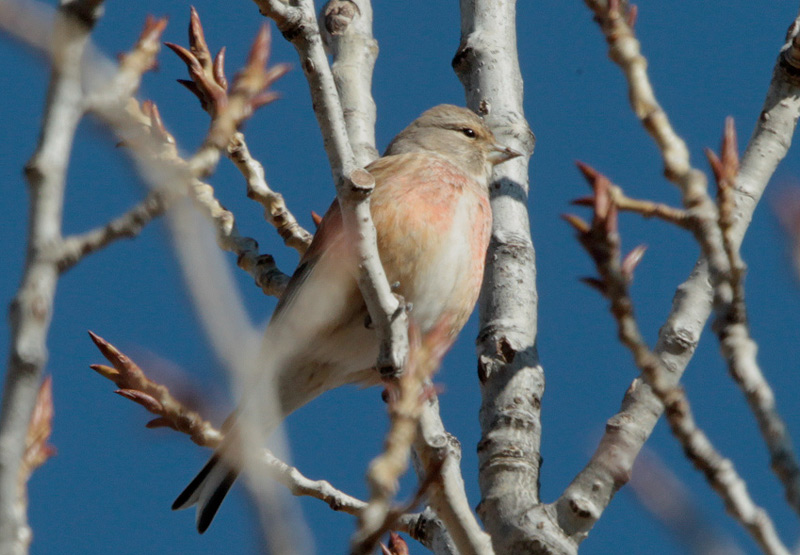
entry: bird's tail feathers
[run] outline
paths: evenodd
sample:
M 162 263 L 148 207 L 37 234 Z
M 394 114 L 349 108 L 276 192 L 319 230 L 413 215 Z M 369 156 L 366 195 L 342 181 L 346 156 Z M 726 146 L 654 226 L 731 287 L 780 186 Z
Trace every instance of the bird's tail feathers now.
M 238 467 L 225 460 L 220 452 L 216 452 L 196 476 L 175 500 L 172 506 L 172 510 L 182 510 L 197 504 L 196 525 L 199 533 L 204 533 L 211 523 L 223 500 L 238 476 L 239 472 Z

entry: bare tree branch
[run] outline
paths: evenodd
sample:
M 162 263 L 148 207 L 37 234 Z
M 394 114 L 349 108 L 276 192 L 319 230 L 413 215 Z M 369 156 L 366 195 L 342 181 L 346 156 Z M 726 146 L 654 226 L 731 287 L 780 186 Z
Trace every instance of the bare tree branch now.
M 94 105 L 102 117 L 110 119 L 118 130 L 125 130 L 128 136 L 127 143 L 134 155 L 141 157 L 143 162 L 161 166 L 162 173 L 178 174 L 171 182 L 175 186 L 153 190 L 149 196 L 159 198 L 163 204 L 172 204 L 176 198 L 189 194 L 197 208 L 214 224 L 220 248 L 237 255 L 237 265 L 251 275 L 258 286 L 268 295 L 280 296 L 288 283 L 289 277 L 278 269 L 274 259 L 271 255 L 260 253 L 256 239 L 240 235 L 233 214 L 222 206 L 215 196 L 213 187 L 197 178 L 186 174 L 192 162 L 181 157 L 175 145 L 174 138 L 166 131 L 156 106 L 151 102 L 138 103 L 134 99 L 127 103 L 124 110 L 119 110 L 119 102 L 109 98 L 102 91 L 95 94 L 96 101 Z M 196 168 L 197 173 L 209 173 L 211 168 Z M 124 236 L 126 229 L 124 225 L 114 237 Z M 105 92 L 111 97 L 116 91 L 116 87 L 111 87 Z M 94 232 L 90 232 L 83 240 L 94 240 Z M 102 229 L 95 232 L 103 238 L 106 232 Z M 114 228 L 119 222 L 115 221 L 108 225 Z M 161 213 L 166 206 L 159 206 L 158 209 Z M 216 164 L 209 156 L 206 161 Z M 137 208 L 132 215 L 135 221 Z
M 649 218 L 654 217 L 683 228 L 688 228 L 691 224 L 690 218 L 688 212 L 683 209 L 677 208 L 664 204 L 642 199 L 636 199 L 626 196 L 621 187 L 611 184 L 610 189 L 610 194 L 615 204 L 620 211 L 626 211 L 640 214 L 642 217 Z M 591 206 L 593 199 L 589 197 L 585 197 L 574 200 L 571 204 L 587 206 Z
M 243 240 L 245 244 L 233 244 L 251 253 L 257 253 L 255 240 L 246 241 L 235 232 L 232 214 L 221 209 L 210 187 L 198 180 L 213 171 L 218 163 L 222 149 L 226 148 L 237 129 L 259 107 L 276 98 L 267 88 L 286 71 L 283 67 L 266 69 L 269 52 L 269 31 L 264 25 L 252 46 L 246 65 L 237 75 L 229 92 L 219 89 L 211 99 L 213 115 L 209 129 L 201 146 L 189 159 L 183 160 L 175 155 L 160 157 L 149 133 L 142 130 L 141 117 L 134 112 L 142 111 L 138 104 L 112 99 L 94 104 L 98 115 L 122 139 L 137 162 L 144 178 L 153 186 L 169 183 L 180 193 L 189 192 L 196 205 L 201 206 L 214 219 L 219 237 L 224 240 Z M 225 365 L 242 383 L 256 368 L 255 348 L 258 343 L 257 332 L 251 324 L 222 258 L 208 251 L 207 234 L 192 213 L 180 207 L 170 214 L 171 230 L 175 236 L 176 250 L 194 302 L 213 348 Z M 287 554 L 302 551 L 302 542 L 296 542 L 291 531 L 299 529 L 299 536 L 304 538 L 302 519 L 292 518 L 283 501 L 279 503 L 273 495 L 274 485 L 269 481 L 253 475 L 249 483 L 261 515 L 268 542 L 274 549 Z M 240 420 L 243 437 L 249 444 L 258 445 L 266 440 L 260 425 L 266 418 L 252 418 L 248 415 Z M 265 387 L 262 393 L 266 400 L 272 392 Z M 246 452 L 246 462 L 252 462 L 252 453 Z M 257 267 L 263 256 L 251 265 Z M 277 405 L 267 402 L 266 407 Z
M 99 374 L 115 383 L 119 388 L 116 393 L 140 405 L 157 417 L 145 424 L 149 428 L 160 428 L 167 427 L 187 435 L 196 445 L 216 449 L 224 439 L 224 424 L 222 432 L 217 429 L 199 413 L 187 407 L 172 395 L 168 388 L 149 379 L 137 364 L 114 346 L 96 334 L 89 332 L 93 341 L 103 355 L 113 366 L 94 364 L 90 367 Z M 338 490 L 325 480 L 313 480 L 303 475 L 300 471 L 281 460 L 267 449 L 263 449 L 259 455 L 260 463 L 270 476 L 282 484 L 295 496 L 306 496 L 321 500 L 335 510 L 359 517 L 366 508 L 367 503 Z M 404 532 L 440 553 L 457 555 L 442 524 L 432 512 L 399 514 L 393 521 L 393 529 Z M 435 546 L 440 544 L 451 547 L 443 549 Z
M 664 408 L 651 390 L 640 378 L 632 383 L 622 402 L 621 411 L 608 420 L 605 433 L 586 467 L 580 472 L 562 495 L 558 506 L 567 509 L 578 504 L 578 499 L 593 506 L 593 511 L 573 512 L 573 517 L 559 516 L 564 532 L 580 544 L 617 491 L 628 481 L 633 463 L 643 444 L 649 436 Z M 800 112 L 800 88 L 797 83 L 797 72 L 787 60 L 797 58 L 792 39 L 798 35 L 796 21 L 777 59 L 762 111 L 743 158 L 735 189 L 734 235 L 736 244 L 740 244 L 757 204 L 778 164 L 788 151 Z M 692 356 L 699 340 L 702 329 L 711 312 L 712 293 L 709 284 L 709 275 L 705 259 L 701 258 L 691 275 L 677 290 L 670 315 L 661 330 L 654 351 L 666 367 L 672 384 L 676 384 Z
M 287 246 L 295 249 L 302 255 L 307 249 L 313 237 L 311 233 L 300 226 L 293 214 L 289 211 L 281 194 L 274 191 L 267 184 L 263 167 L 260 162 L 251 155 L 242 132 L 237 132 L 233 137 L 227 148 L 227 154 L 247 180 L 247 196 L 261 204 L 264 208 L 266 220 L 275 227 Z
M 621 262 L 617 215 L 618 211 L 611 198 L 609 179 L 583 164 L 581 169 L 594 190 L 593 220 L 590 226 L 576 217 L 567 218 L 577 231 L 578 239 L 591 256 L 600 275 L 601 290 L 610 303 L 610 309 L 616 321 L 619 339 L 631 353 L 644 378 L 663 405 L 671 431 L 681 444 L 687 457 L 705 476 L 711 486 L 722 498 L 729 512 L 751 535 L 764 552 L 773 555 L 788 555 L 789 551 L 778 537 L 771 519 L 765 510 L 755 504 L 747 490 L 746 484 L 736 471 L 732 462 L 722 456 L 694 420 L 688 399 L 683 389 L 670 383 L 669 372 L 653 351 L 648 348 L 639 330 L 627 288 L 633 275 L 623 270 L 625 265 Z M 573 497 L 568 499 L 562 496 L 556 504 L 561 515 L 592 513 L 595 509 L 590 500 Z
M 103 226 L 83 233 L 65 237 L 61 244 L 58 265 L 59 271 L 63 273 L 74 266 L 84 257 L 102 249 L 119 239 L 137 237 L 148 223 L 164 213 L 171 203 L 163 191 L 151 191 L 146 198 L 126 212 Z
M 460 470 L 461 446 L 458 440 L 446 431 L 439 415 L 438 399 L 432 395 L 425 403 L 419 419 L 419 429 L 414 446 L 417 457 L 420 475 L 437 464 L 442 466 L 428 492 L 430 505 L 442 521 L 461 555 L 476 554 L 493 554 L 491 538 L 482 530 L 473 513 L 466 495 L 463 478 Z
M 493 217 L 493 226 L 480 302 L 480 332 L 477 340 L 482 399 L 480 418 L 482 436 L 478 446 L 481 501 L 477 511 L 492 538 L 495 553 L 530 553 L 528 526 L 534 529 L 537 536 L 548 532 L 537 528 L 537 522 L 520 520 L 524 509 L 538 505 L 539 452 L 541 435 L 540 405 L 544 387 L 544 377 L 535 346 L 537 323 L 537 295 L 535 283 L 535 258 L 527 210 L 528 192 L 528 158 L 533 150 L 534 138 L 525 120 L 522 105 L 523 88 L 517 55 L 515 1 L 461 0 L 461 42 L 452 64 L 465 89 L 468 106 L 484 115 L 499 141 L 526 155 L 496 168 L 490 188 Z
M 57 262 L 48 256 L 47 248 L 60 241 L 66 171 L 75 131 L 84 111 L 83 92 L 81 82 L 82 59 L 91 30 L 101 11 L 101 3 L 94 0 L 67 0 L 62 3 L 58 12 L 51 37 L 53 48 L 52 68 L 40 139 L 35 153 L 25 168 L 31 197 L 27 253 L 22 281 L 10 308 L 11 337 L 9 359 L 5 380 L 0 420 L 0 552 L 11 555 L 26 554 L 30 532 L 27 525 L 26 508 L 19 504 L 19 470 L 25 447 L 25 437 L 34 407 L 47 358 L 46 338 L 52 316 L 53 302 L 58 276 Z
M 373 70 L 378 53 L 378 45 L 372 34 L 372 8 L 370 0 L 330 0 L 320 11 L 320 28 L 325 45 L 330 49 L 333 59 L 331 69 L 341 103 L 348 136 L 358 165 L 365 166 L 378 157 L 375 141 L 376 106 L 371 94 Z
M 222 105 L 227 102 L 228 92 L 228 81 L 225 74 L 225 48 L 220 49 L 217 55 L 213 57 L 206 42 L 202 25 L 198 12 L 192 6 L 190 14 L 189 37 L 189 49 L 172 43 L 166 43 L 187 65 L 191 80 L 177 80 L 199 99 L 202 107 L 206 111 L 214 118 Z M 312 235 L 300 226 L 293 215 L 287 208 L 281 195 L 271 190 L 266 181 L 263 166 L 251 155 L 242 132 L 237 130 L 232 136 L 226 148 L 226 153 L 247 180 L 247 197 L 259 202 L 264 207 L 266 219 L 273 225 L 284 240 L 285 244 L 303 254 L 311 243 Z M 289 65 L 279 64 L 270 69 L 269 79 L 273 81 L 288 71 Z M 265 104 L 277 98 L 276 94 L 268 90 L 260 94 L 258 105 Z
M 755 417 L 770 455 L 772 469 L 783 484 L 788 504 L 800 514 L 800 467 L 784 420 L 777 410 L 773 391 L 763 374 L 756 358 L 757 346 L 749 331 L 744 289 L 745 264 L 741 258 L 734 230 L 734 188 L 739 169 L 736 135 L 732 118 L 728 118 L 719 157 L 708 148 L 707 152 L 718 186 L 719 220 L 725 251 L 730 261 L 730 280 L 733 293 L 732 305 L 726 314 L 717 317 L 713 327 L 719 338 L 722 353 L 727 362 L 730 374 L 742 391 Z

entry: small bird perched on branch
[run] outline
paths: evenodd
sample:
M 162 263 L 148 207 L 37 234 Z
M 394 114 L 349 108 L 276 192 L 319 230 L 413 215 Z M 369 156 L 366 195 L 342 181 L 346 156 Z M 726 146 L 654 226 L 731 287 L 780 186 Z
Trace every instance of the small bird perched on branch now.
M 491 226 L 491 214 L 488 185 L 493 166 L 521 154 L 498 143 L 482 119 L 470 110 L 450 105 L 442 105 L 429 109 L 393 139 L 384 155 L 365 168 L 376 178 L 370 203 L 380 258 L 389 281 L 412 308 L 409 317 L 422 336 L 446 322 L 450 329 L 438 334 L 450 346 L 472 312 L 480 291 Z M 378 384 L 381 378 L 375 367 L 381 338 L 368 325 L 368 312 L 357 283 L 358 261 L 353 239 L 345 233 L 339 204 L 335 200 L 322 220 L 312 242 L 291 279 L 267 327 L 262 352 L 269 360 L 270 375 L 280 402 L 280 414 L 284 417 L 326 391 L 347 383 Z M 222 455 L 219 449 L 172 505 L 176 511 L 197 504 L 197 527 L 201 533 L 206 530 L 239 472 L 228 454 Z

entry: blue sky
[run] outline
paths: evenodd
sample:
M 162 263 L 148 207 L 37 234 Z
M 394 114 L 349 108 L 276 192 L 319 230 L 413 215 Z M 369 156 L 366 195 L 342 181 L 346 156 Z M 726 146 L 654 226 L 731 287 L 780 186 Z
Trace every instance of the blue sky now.
M 209 454 L 175 432 L 144 429 L 148 416 L 141 408 L 112 394 L 113 385 L 87 369 L 101 359 L 85 333 L 88 328 L 107 338 L 165 380 L 185 380 L 204 397 L 218 420 L 231 406 L 224 379 L 189 305 L 162 223 L 154 223 L 137 240 L 121 242 L 81 263 L 60 280 L 49 344 L 56 413 L 52 441 L 59 453 L 35 474 L 30 484 L 32 553 L 256 553 L 259 547 L 243 490 L 237 486 L 205 536 L 195 534 L 192 512 L 172 513 L 168 506 Z M 662 178 L 658 153 L 629 110 L 622 75 L 607 58 L 604 41 L 582 1 L 550 3 L 520 2 L 518 20 L 520 59 L 525 86 L 525 111 L 538 142 L 531 163 L 531 220 L 538 267 L 540 352 L 548 383 L 543 402 L 542 498 L 552 502 L 583 466 L 636 371 L 616 336 L 604 299 L 577 281 L 594 270 L 559 214 L 573 210 L 567 203 L 588 190 L 573 165 L 577 158 L 606 173 L 631 195 L 677 204 L 677 191 Z M 657 96 L 703 168 L 702 147 L 717 147 L 725 116 L 733 115 L 743 146 L 756 121 L 784 33 L 796 14 L 796 2 L 712 1 L 679 3 L 640 1 L 637 27 Z M 379 149 L 424 109 L 442 102 L 463 104 L 463 91 L 449 64 L 460 39 L 457 3 L 414 2 L 375 2 L 375 34 L 381 49 L 375 73 Z M 800 156 L 791 151 L 774 178 L 745 240 L 742 253 L 749 266 L 747 289 L 753 337 L 760 343 L 759 359 L 795 438 L 800 431 L 797 372 L 800 359 L 800 291 L 792 274 L 787 247 L 770 204 L 781 189 L 800 186 Z M 251 151 L 264 163 L 268 179 L 306 227 L 312 227 L 309 211 L 324 212 L 334 195 L 329 170 L 294 49 L 276 33 L 272 60 L 296 67 L 275 86 L 283 98 L 259 112 L 245 129 Z M 295 463 L 308 477 L 325 479 L 351 494 L 365 498 L 364 469 L 379 448 L 387 424 L 378 390 L 346 388 L 326 395 L 291 417 L 287 424 Z M 6 211 L 0 222 L 3 249 L 0 300 L 7 304 L 18 286 L 24 253 L 28 195 L 20 171 L 35 147 L 48 74 L 43 59 L 4 38 L 0 42 L 0 83 L 4 101 L 0 179 Z M 788 545 L 797 541 L 797 522 L 768 466 L 767 456 L 740 392 L 731 384 L 713 336 L 707 333 L 683 380 L 699 422 L 749 482 L 756 501 L 769 510 Z M 87 119 L 80 127 L 69 171 L 64 226 L 66 234 L 99 225 L 136 202 L 144 190 L 121 151 L 103 129 Z M 644 334 L 652 344 L 668 312 L 675 287 L 687 276 L 699 252 L 688 236 L 661 223 L 622 216 L 623 243 L 627 249 L 644 242 L 650 248 L 638 269 L 632 292 Z M 473 347 L 477 326 L 473 317 L 439 373 L 443 419 L 464 445 L 463 471 L 473 507 L 478 501 L 476 454 L 479 398 Z M 644 512 L 629 491 L 621 491 L 583 545 L 582 553 L 684 553 L 683 547 Z M 140 96 L 153 99 L 183 149 L 190 152 L 201 140 L 208 121 L 193 97 L 173 81 L 186 75 L 176 55 L 163 51 L 158 72 L 146 75 Z M 164 39 L 185 45 L 189 3 L 143 0 L 133 4 L 110 1 L 93 37 L 98 47 L 111 56 L 132 46 L 146 14 L 170 16 Z M 212 50 L 227 45 L 229 73 L 241 63 L 262 19 L 252 2 L 219 3 L 196 1 Z M 289 271 L 297 260 L 262 219 L 260 207 L 244 198 L 244 182 L 231 164 L 224 162 L 211 180 L 224 204 L 236 214 L 241 231 L 252 236 Z M 749 553 L 757 550 L 724 513 L 723 505 L 686 461 L 662 421 L 648 445 L 685 480 L 703 513 Z M 301 501 L 319 551 L 344 552 L 355 521 L 316 500 Z M 265 322 L 276 301 L 264 297 L 242 272 L 236 274 L 254 322 Z M 7 358 L 7 323 L 0 324 L 0 357 Z M 412 553 L 426 552 L 412 543 Z

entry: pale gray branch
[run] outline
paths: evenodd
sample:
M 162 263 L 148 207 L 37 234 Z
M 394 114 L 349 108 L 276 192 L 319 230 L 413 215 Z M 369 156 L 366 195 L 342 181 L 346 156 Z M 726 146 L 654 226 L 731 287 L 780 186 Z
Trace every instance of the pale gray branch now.
M 164 191 L 156 190 L 149 193 L 146 198 L 123 214 L 104 225 L 92 230 L 83 233 L 65 237 L 59 246 L 57 255 L 57 263 L 60 272 L 64 272 L 71 268 L 86 256 L 102 249 L 119 239 L 137 237 L 147 224 L 162 214 L 170 205 L 171 199 Z
M 527 532 L 542 533 L 533 521 L 523 522 L 524 508 L 538 505 L 539 451 L 541 435 L 540 402 L 544 387 L 544 377 L 535 346 L 537 323 L 537 295 L 535 281 L 535 258 L 527 210 L 528 192 L 528 158 L 533 150 L 534 138 L 524 117 L 522 102 L 523 87 L 517 55 L 515 1 L 461 0 L 461 42 L 452 64 L 465 89 L 467 105 L 484 116 L 500 142 L 527 155 L 496 167 L 490 188 L 493 217 L 493 227 L 480 303 L 480 332 L 478 338 L 479 369 L 482 397 L 480 416 L 482 436 L 478 446 L 480 486 L 482 497 L 478 510 L 497 553 L 531 553 L 531 546 L 524 543 L 533 536 Z
M 299 224 L 294 216 L 288 209 L 281 194 L 272 190 L 266 182 L 264 169 L 261 163 L 252 156 L 247 146 L 243 133 L 236 132 L 227 147 L 227 154 L 247 180 L 247 196 L 263 205 L 266 218 L 276 229 L 286 245 L 296 250 L 302 255 L 306 251 L 312 240 L 313 236 Z
M 371 94 L 373 70 L 378 53 L 378 45 L 372 34 L 372 8 L 370 0 L 331 0 L 320 11 L 320 27 L 325 45 L 330 49 L 333 59 L 331 69 L 341 103 L 348 136 L 358 165 L 364 167 L 378 157 L 375 141 L 376 106 Z
M 60 242 L 66 170 L 77 126 L 84 113 L 81 80 L 82 60 L 93 24 L 100 15 L 100 3 L 95 0 L 73 0 L 63 2 L 57 14 L 51 36 L 53 52 L 51 74 L 39 143 L 33 156 L 25 168 L 31 197 L 27 254 L 21 285 L 10 307 L 11 334 L 9 359 L 0 414 L 0 554 L 19 555 L 27 553 L 31 535 L 23 505 L 19 504 L 20 495 L 18 479 L 28 425 L 35 404 L 42 375 L 48 357 L 46 343 L 58 277 L 57 262 L 48 256 L 47 248 Z
M 583 540 L 617 491 L 628 481 L 633 462 L 663 411 L 663 407 L 647 385 L 637 378 L 628 390 L 623 400 L 621 411 L 608 421 L 605 434 L 590 461 L 562 495 L 562 499 L 579 498 L 588 500 L 595 510 L 576 515 L 574 519 L 561 514 L 558 521 L 564 524 L 564 532 L 578 542 Z M 775 66 L 762 111 L 742 159 L 736 186 L 733 235 L 740 244 L 756 206 L 778 164 L 784 157 L 790 145 L 800 110 L 800 88 L 797 81 L 797 71 L 785 62 L 791 44 L 791 40 L 782 49 Z M 662 328 L 654 351 L 668 370 L 671 382 L 676 385 L 696 348 L 703 327 L 711 312 L 712 294 L 706 260 L 701 259 L 688 279 L 677 290 L 670 315 Z
M 323 39 L 333 58 L 332 71 L 343 109 L 347 131 L 358 163 L 363 166 L 374 160 L 378 154 L 375 144 L 376 107 L 371 94 L 371 84 L 378 46 L 372 34 L 372 7 L 369 0 L 330 0 L 321 10 L 319 20 Z M 439 469 L 439 480 L 430 493 L 438 514 L 447 513 L 447 527 L 437 519 L 437 526 L 425 525 L 426 539 L 411 534 L 438 555 L 456 553 L 456 544 L 460 545 L 462 554 L 475 551 L 470 545 L 487 545 L 488 538 L 480 529 L 469 506 L 459 465 L 460 446 Z M 429 458 L 436 453 L 429 442 L 446 435 L 438 410 L 438 401 L 423 404 L 415 448 L 418 454 L 423 447 Z M 426 468 L 431 468 L 432 461 L 428 460 L 428 464 L 417 465 L 417 474 L 424 480 Z M 456 528 L 459 541 L 454 542 L 447 531 Z
M 426 470 L 441 464 L 438 479 L 430 486 L 428 494 L 430 506 L 443 522 L 460 555 L 482 555 L 493 554 L 491 539 L 480 527 L 470 507 L 466 494 L 460 467 L 461 455 L 461 446 L 459 441 L 445 430 L 439 414 L 438 399 L 434 396 L 424 404 L 418 423 L 418 431 L 414 446 L 419 465 L 418 474 L 422 477 Z

